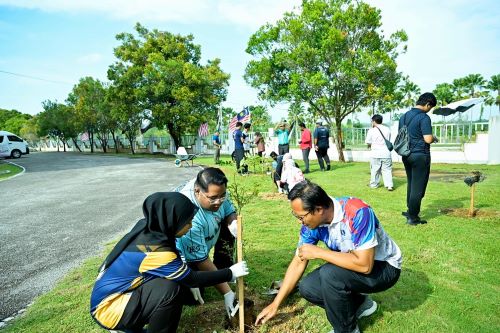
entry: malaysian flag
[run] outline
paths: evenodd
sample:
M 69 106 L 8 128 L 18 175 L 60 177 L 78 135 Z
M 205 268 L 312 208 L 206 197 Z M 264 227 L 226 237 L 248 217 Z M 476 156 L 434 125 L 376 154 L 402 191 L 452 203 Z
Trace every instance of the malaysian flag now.
M 243 110 L 232 118 L 229 125 L 229 132 L 234 132 L 236 127 L 236 124 L 238 121 L 242 123 L 250 122 L 251 117 L 250 112 L 248 107 L 244 107 Z
M 198 131 L 198 135 L 201 137 L 203 137 L 208 136 L 209 132 L 208 127 L 208 123 L 206 122 L 202 124 L 201 124 Z

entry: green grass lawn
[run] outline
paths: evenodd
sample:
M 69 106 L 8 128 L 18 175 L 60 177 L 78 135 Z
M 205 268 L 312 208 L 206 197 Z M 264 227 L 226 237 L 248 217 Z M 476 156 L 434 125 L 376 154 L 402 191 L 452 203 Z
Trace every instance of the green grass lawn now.
M 23 169 L 17 166 L 0 160 L 0 180 L 6 179 L 11 177 L 21 172 L 22 172 Z
M 333 196 L 351 195 L 362 198 L 372 206 L 385 229 L 401 248 L 404 258 L 402 275 L 396 286 L 385 292 L 373 295 L 373 299 L 379 303 L 379 308 L 375 314 L 359 321 L 362 332 L 500 332 L 500 286 L 498 244 L 500 208 L 500 166 L 433 164 L 429 183 L 421 214 L 430 223 L 415 227 L 407 226 L 400 212 L 405 209 L 406 180 L 402 164 L 394 164 L 395 191 L 389 192 L 382 188 L 369 190 L 369 163 L 334 164 L 334 170 L 322 173 L 314 160 L 309 179 L 320 184 Z M 269 176 L 252 174 L 248 176 L 236 176 L 237 181 L 259 188 L 260 194 L 244 210 L 244 251 L 251 273 L 245 280 L 247 285 L 246 296 L 254 300 L 257 313 L 272 300 L 261 293 L 275 280 L 281 279 L 295 250 L 300 224 L 292 217 L 286 198 L 276 193 Z M 22 317 L 7 328 L 4 332 L 103 332 L 88 315 L 89 297 L 98 266 L 104 257 L 104 252 L 101 257 L 90 259 L 60 282 L 54 290 L 38 298 Z M 282 306 L 281 311 L 270 323 L 258 328 L 254 332 L 328 332 L 331 328 L 322 309 L 311 305 L 295 294 Z M 203 306 L 185 308 L 178 332 L 228 332 L 224 327 L 224 314 L 222 297 L 208 287 Z M 481 170 L 486 176 L 485 181 L 477 185 L 475 199 L 477 216 L 471 219 L 466 216 L 469 206 L 470 190 L 463 182 L 464 176 L 473 170 Z M 223 169 L 232 183 L 234 174 L 234 167 L 224 165 Z M 196 164 L 211 165 L 212 157 L 195 159 Z M 311 261 L 308 271 L 320 265 L 321 261 Z

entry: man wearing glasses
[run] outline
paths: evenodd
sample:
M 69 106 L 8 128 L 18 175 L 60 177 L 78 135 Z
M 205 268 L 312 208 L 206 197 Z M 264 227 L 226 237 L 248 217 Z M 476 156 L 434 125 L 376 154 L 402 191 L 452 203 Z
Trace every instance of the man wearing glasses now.
M 236 217 L 235 209 L 226 193 L 228 180 L 225 175 L 220 169 L 210 167 L 199 172 L 196 178 L 176 190 L 190 199 L 199 209 L 192 221 L 192 228 L 183 236 L 176 241 L 177 248 L 186 262 L 194 269 L 202 271 L 214 271 L 218 269 L 226 268 L 232 266 L 232 256 L 236 234 Z M 224 296 L 225 307 L 228 315 L 235 311 L 235 295 L 227 283 L 222 283 L 214 287 Z M 200 292 L 198 288 L 191 288 L 195 300 L 202 304 L 204 303 Z M 209 259 L 209 253 L 214 247 L 214 260 Z
M 318 259 L 327 262 L 303 278 L 299 284 L 299 290 L 302 296 L 310 302 L 324 308 L 328 319 L 336 333 L 351 332 L 360 332 L 356 319 L 374 314 L 378 306 L 367 294 L 379 292 L 389 289 L 396 283 L 400 276 L 402 257 L 399 247 L 385 232 L 370 206 L 359 199 L 350 197 L 332 198 L 318 185 L 306 180 L 293 187 L 288 196 L 290 201 L 292 213 L 302 224 L 299 241 L 295 255 L 288 267 L 281 287 L 273 302 L 265 308 L 257 317 L 256 324 L 263 323 L 275 316 L 280 305 L 295 287 L 307 267 L 309 260 Z M 325 242 L 326 248 L 315 246 L 320 241 Z

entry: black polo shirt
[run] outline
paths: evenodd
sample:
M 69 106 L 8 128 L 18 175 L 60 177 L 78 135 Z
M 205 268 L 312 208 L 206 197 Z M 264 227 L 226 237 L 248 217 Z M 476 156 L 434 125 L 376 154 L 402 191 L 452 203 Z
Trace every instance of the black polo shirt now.
M 426 113 L 421 110 L 417 108 L 412 108 L 401 117 L 399 121 L 399 128 L 403 127 L 403 123 L 408 126 L 408 132 L 410 140 L 410 147 L 411 153 L 430 154 L 430 144 L 425 142 L 423 136 L 426 135 L 432 135 L 432 130 L 431 121 L 430 117 Z

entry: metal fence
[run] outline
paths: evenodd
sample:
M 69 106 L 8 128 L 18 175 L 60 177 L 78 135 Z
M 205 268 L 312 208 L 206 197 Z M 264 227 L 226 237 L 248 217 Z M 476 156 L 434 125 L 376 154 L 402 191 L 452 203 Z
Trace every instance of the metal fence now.
M 432 124 L 433 134 L 437 136 L 439 140 L 439 144 L 446 145 L 457 145 L 474 141 L 477 132 L 488 132 L 488 122 L 470 122 L 468 123 Z M 343 145 L 347 148 L 359 148 L 366 147 L 365 142 L 366 137 L 369 127 L 358 128 L 350 127 L 344 127 L 342 130 L 342 137 Z M 170 149 L 172 140 L 170 136 L 165 137 L 139 137 L 134 141 L 135 149 L 145 149 L 149 147 L 151 143 L 155 145 L 157 149 Z M 52 148 L 63 147 L 63 143 L 54 139 L 44 139 L 29 143 L 32 148 Z M 187 148 L 193 148 L 196 144 L 197 135 L 183 135 L 181 138 L 181 145 Z M 125 149 L 130 149 L 130 143 L 125 136 L 118 136 L 119 147 Z M 203 138 L 203 144 L 209 149 L 213 149 L 212 135 Z M 232 135 L 227 133 L 221 133 L 221 141 L 224 145 L 228 140 L 232 140 Z M 298 146 L 298 135 L 291 135 L 290 140 L 290 147 Z M 81 147 L 89 148 L 90 142 L 77 140 L 77 144 Z M 114 149 L 114 142 L 110 136 L 107 143 L 109 149 Z M 95 148 L 102 148 L 102 144 L 99 139 L 95 136 Z M 336 136 L 335 129 L 330 129 L 330 134 L 334 139 Z M 251 132 L 249 135 L 250 142 L 253 142 L 255 133 Z M 265 141 L 268 142 L 268 132 L 262 132 Z M 67 144 L 68 148 L 73 148 L 73 143 L 70 139 Z

